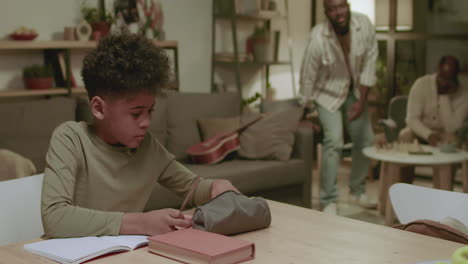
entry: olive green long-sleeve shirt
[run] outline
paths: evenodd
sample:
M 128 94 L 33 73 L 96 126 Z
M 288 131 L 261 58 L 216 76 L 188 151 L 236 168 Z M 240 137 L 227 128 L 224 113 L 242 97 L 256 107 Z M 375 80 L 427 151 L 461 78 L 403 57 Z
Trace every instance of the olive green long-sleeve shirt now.
M 85 236 L 118 235 L 120 230 L 123 214 L 127 212 L 142 212 L 156 183 L 159 183 L 181 196 L 188 192 L 196 176 L 175 160 L 173 156 L 148 132 L 141 145 L 136 149 L 109 145 L 96 136 L 88 124 L 69 121 L 57 127 L 52 136 L 46 159 L 46 166 L 42 192 L 41 212 L 44 229 L 47 237 L 74 237 Z M 198 205 L 209 200 L 212 180 L 202 180 L 194 193 L 194 203 Z

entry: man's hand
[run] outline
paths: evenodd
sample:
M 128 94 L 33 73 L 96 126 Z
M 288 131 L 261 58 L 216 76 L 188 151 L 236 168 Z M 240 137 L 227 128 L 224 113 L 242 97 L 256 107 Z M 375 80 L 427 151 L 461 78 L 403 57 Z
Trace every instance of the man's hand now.
M 167 209 L 155 210 L 144 213 L 125 213 L 123 217 L 120 232 L 121 235 L 153 235 L 166 233 L 178 229 L 175 227 L 187 228 L 192 225 L 192 219 L 185 216 L 179 210 L 167 208 Z
M 226 191 L 232 190 L 240 194 L 240 192 L 237 188 L 232 185 L 230 181 L 222 179 L 213 181 L 211 187 L 211 198 L 213 198 Z
M 387 145 L 387 140 L 385 136 L 386 135 L 382 133 L 378 133 L 380 134 L 375 135 L 374 140 L 374 145 L 376 145 L 378 149 L 384 149 Z
M 429 135 L 428 140 L 429 144 L 433 146 L 437 146 L 440 142 L 441 141 L 441 137 L 440 135 L 436 133 L 431 133 L 433 134 Z
M 364 104 L 360 101 L 356 101 L 351 107 L 347 114 L 348 116 L 348 121 L 352 121 L 358 118 L 362 113 L 364 108 Z

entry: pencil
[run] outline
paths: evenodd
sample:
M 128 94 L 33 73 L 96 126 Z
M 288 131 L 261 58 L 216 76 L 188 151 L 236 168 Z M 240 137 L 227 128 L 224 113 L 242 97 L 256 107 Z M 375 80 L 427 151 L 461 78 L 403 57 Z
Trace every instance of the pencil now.
M 184 200 L 179 210 L 181 213 L 184 210 L 189 200 L 191 200 L 192 197 L 194 192 L 198 185 L 201 179 L 201 177 L 199 176 L 197 176 L 193 183 Z

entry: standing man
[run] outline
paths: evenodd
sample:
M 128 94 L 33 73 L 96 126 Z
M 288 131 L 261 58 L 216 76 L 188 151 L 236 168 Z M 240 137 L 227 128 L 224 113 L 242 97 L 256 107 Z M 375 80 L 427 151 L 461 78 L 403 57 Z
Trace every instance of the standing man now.
M 365 180 L 368 171 L 369 161 L 362 153 L 363 148 L 373 144 L 373 134 L 366 105 L 369 88 L 376 83 L 375 66 L 378 53 L 375 30 L 370 21 L 365 15 L 351 12 L 347 0 L 324 0 L 325 14 L 328 20 L 315 26 L 312 30 L 309 43 L 305 51 L 302 63 L 300 83 L 300 93 L 304 102 L 313 101 L 318 112 L 324 135 L 323 159 L 321 164 L 320 199 L 321 208 L 325 213 L 336 214 L 337 210 L 336 200 L 338 196 L 337 181 L 337 174 L 341 158 L 344 143 L 343 126 L 347 129 L 353 142 L 352 155 L 352 167 L 349 185 L 350 189 L 350 201 L 366 208 L 375 208 L 377 203 L 369 200 L 365 192 Z

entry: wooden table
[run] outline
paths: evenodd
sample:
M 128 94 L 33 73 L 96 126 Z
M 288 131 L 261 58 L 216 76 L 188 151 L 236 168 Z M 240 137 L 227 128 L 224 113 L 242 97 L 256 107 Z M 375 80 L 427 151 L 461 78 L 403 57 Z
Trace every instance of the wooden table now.
M 336 263 L 357 264 L 415 263 L 427 260 L 442 259 L 449 259 L 453 251 L 464 245 L 457 243 L 368 223 L 343 217 L 327 215 L 321 212 L 272 201 L 268 201 L 272 214 L 272 223 L 269 228 L 236 236 L 254 242 L 256 246 L 256 259 L 244 263 L 276 263 L 285 264 L 294 263 L 298 264 L 302 263 L 307 264 L 313 263 L 328 264 Z M 88 262 L 93 264 L 106 263 L 110 264 L 129 263 L 150 263 L 173 264 L 179 263 L 147 252 L 149 248 L 145 247 L 133 251 L 104 257 Z M 23 250 L 24 242 L 0 247 L 0 263 L 56 263 L 45 258 L 30 253 Z
M 410 166 L 431 166 L 433 169 L 433 184 L 435 188 L 446 190 L 451 190 L 452 186 L 452 174 L 453 164 L 462 163 L 462 179 L 464 192 L 468 192 L 468 171 L 467 166 L 468 152 L 460 150 L 453 153 L 445 153 L 434 147 L 423 145 L 423 150 L 433 153 L 430 155 L 415 155 L 396 151 L 379 149 L 374 146 L 363 148 L 363 154 L 370 158 L 382 162 L 380 169 L 380 182 L 379 209 L 380 213 L 385 216 L 385 224 L 390 225 L 394 223 L 395 215 L 388 195 L 388 191 L 392 184 L 396 183 L 401 181 L 402 168 Z

